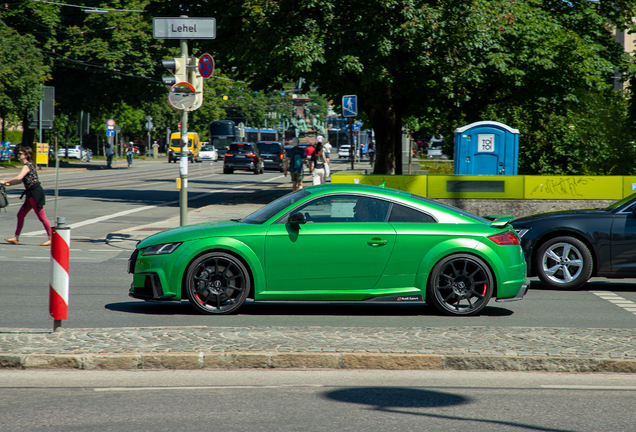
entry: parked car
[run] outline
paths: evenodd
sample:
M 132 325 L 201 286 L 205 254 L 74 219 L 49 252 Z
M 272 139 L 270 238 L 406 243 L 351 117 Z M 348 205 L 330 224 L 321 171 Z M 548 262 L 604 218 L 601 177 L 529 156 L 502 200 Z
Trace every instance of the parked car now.
M 89 150 L 78 145 L 73 146 L 68 146 L 68 154 L 65 147 L 58 147 L 58 157 L 63 158 L 86 159 L 88 153 L 91 157 L 93 152 Z
M 603 209 L 583 209 L 542 213 L 524 217 L 511 221 L 521 240 L 521 244 L 528 267 L 528 276 L 538 276 L 542 283 L 549 287 L 561 289 L 579 289 L 593 276 L 612 278 L 629 278 L 636 277 L 636 261 L 633 256 L 636 249 L 636 193 L 635 193 Z
M 256 143 L 261 156 L 263 159 L 265 169 L 273 169 L 282 172 L 284 171 L 284 160 L 286 152 L 284 146 L 281 142 L 261 141 Z
M 350 156 L 350 150 L 351 146 L 349 145 L 343 145 L 339 147 L 338 152 L 338 157 L 341 158 L 349 158 Z
M 255 174 L 262 174 L 264 171 L 263 160 L 259 153 L 257 146 L 253 143 L 241 142 L 236 142 L 231 144 L 229 150 L 224 155 L 223 174 L 230 174 L 234 172 L 234 170 L 242 170 L 251 171 Z
M 134 276 L 129 293 L 131 297 L 152 301 L 188 299 L 197 311 L 208 314 L 225 314 L 234 312 L 249 298 L 259 301 L 366 301 L 404 303 L 426 302 L 448 315 L 470 315 L 480 313 L 493 296 L 498 301 L 522 300 L 529 284 L 518 236 L 508 223 L 513 216 L 478 217 L 455 208 L 402 191 L 375 186 L 350 184 L 326 184 L 306 188 L 286 195 L 244 218 L 179 227 L 155 234 L 141 241 L 131 256 L 128 271 Z M 324 262 L 326 249 L 330 253 L 329 269 L 316 269 L 316 263 Z
M 216 150 L 214 146 L 210 145 L 203 145 L 200 150 L 199 155 L 199 159 L 202 161 L 207 160 L 212 161 L 216 161 L 219 159 L 219 155 L 217 150 Z

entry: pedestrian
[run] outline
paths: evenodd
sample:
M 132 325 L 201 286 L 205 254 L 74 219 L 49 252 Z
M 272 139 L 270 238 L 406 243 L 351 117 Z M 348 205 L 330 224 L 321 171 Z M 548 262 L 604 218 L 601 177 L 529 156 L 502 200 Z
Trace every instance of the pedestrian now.
M 324 145 L 324 150 L 328 158 L 329 157 L 330 159 L 331 149 L 332 151 L 332 146 L 328 140 L 327 141 Z
M 39 181 L 36 166 L 32 163 L 33 151 L 31 147 L 26 146 L 19 148 L 17 152 L 18 158 L 23 165 L 19 174 L 13 178 L 4 181 L 0 181 L 0 184 L 9 186 L 23 182 L 25 189 L 21 198 L 25 196 L 25 201 L 17 215 L 17 227 L 13 238 L 4 238 L 5 241 L 11 244 L 19 245 L 19 236 L 22 230 L 24 224 L 24 220 L 29 211 L 33 209 L 37 217 L 43 225 L 48 236 L 48 240 L 41 244 L 41 246 L 51 246 L 52 231 L 50 223 L 44 211 L 45 199 L 45 193 Z
M 314 153 L 315 149 L 315 147 L 313 143 L 311 143 L 306 149 L 306 156 L 309 158 Z
M 369 146 L 368 150 L 369 160 L 370 164 L 373 165 L 375 156 L 375 144 L 371 143 Z
M 311 156 L 309 163 L 309 171 L 312 175 L 313 185 L 326 184 L 326 171 L 329 164 L 329 158 L 325 155 L 322 143 L 319 142 L 316 147 L 315 151 Z
M 105 148 L 105 153 L 107 160 L 107 168 L 112 168 L 113 150 L 113 149 L 110 143 L 108 143 Z
M 126 152 L 128 164 L 128 166 L 132 165 L 133 161 L 134 150 L 133 147 L 133 141 L 129 142 L 129 146 Z
M 303 175 L 304 163 L 306 159 L 306 153 L 304 149 L 299 146 L 299 140 L 295 136 L 292 140 L 293 147 L 287 151 L 284 164 L 284 176 L 287 177 L 288 167 L 291 174 L 292 186 L 292 190 L 295 191 L 303 188 Z

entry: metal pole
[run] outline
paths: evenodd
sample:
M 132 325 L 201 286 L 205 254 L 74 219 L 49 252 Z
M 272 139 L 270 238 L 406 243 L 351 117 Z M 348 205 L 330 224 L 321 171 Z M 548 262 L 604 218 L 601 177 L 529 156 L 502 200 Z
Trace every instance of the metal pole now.
M 58 142 L 57 131 L 55 133 L 55 159 L 56 163 L 55 172 L 56 172 L 55 179 L 55 183 L 54 206 L 54 216 L 53 220 L 57 220 L 57 212 L 58 190 L 59 168 L 58 146 Z
M 187 225 L 187 209 L 188 205 L 187 186 L 188 164 L 187 145 L 188 141 L 187 130 L 188 113 L 187 110 L 183 110 L 181 120 L 181 141 L 180 172 L 181 185 L 180 192 L 180 226 Z M 181 56 L 185 61 L 187 74 L 190 72 L 187 70 L 188 56 L 188 49 L 187 40 L 180 40 Z
M 354 169 L 354 165 L 355 159 L 357 155 L 356 146 L 353 141 L 353 134 L 352 129 L 353 119 L 352 117 L 348 117 L 349 129 L 349 137 L 350 149 L 351 167 L 352 171 Z M 352 149 L 353 150 L 353 154 L 351 154 Z

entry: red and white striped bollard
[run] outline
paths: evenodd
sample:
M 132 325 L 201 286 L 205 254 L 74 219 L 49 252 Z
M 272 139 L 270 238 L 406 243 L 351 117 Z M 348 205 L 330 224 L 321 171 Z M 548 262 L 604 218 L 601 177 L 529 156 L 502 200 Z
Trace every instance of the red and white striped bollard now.
M 57 225 L 53 230 L 51 249 L 51 257 L 50 292 L 49 311 L 54 320 L 54 331 L 57 331 L 61 326 L 63 320 L 68 318 L 69 282 L 69 270 L 70 238 L 71 232 L 70 228 L 65 227 L 65 217 L 57 217 Z

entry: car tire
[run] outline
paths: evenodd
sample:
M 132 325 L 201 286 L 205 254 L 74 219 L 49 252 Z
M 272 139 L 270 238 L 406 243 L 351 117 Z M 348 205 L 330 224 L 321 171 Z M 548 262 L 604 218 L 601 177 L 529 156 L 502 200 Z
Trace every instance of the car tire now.
M 567 236 L 562 236 L 550 239 L 540 245 L 537 250 L 536 259 L 536 271 L 537 275 L 543 284 L 551 288 L 575 290 L 580 288 L 585 285 L 591 276 L 593 268 L 593 258 L 591 253 L 587 246 L 581 241 L 573 237 Z
M 251 279 L 246 266 L 236 256 L 222 252 L 209 252 L 199 257 L 190 264 L 186 273 L 186 293 L 191 304 L 196 310 L 205 314 L 230 314 L 239 309 L 248 297 L 251 287 Z
M 485 262 L 476 256 L 468 254 L 455 254 L 446 257 L 438 262 L 433 268 L 429 278 L 426 295 L 426 302 L 432 305 L 441 312 L 448 315 L 462 316 L 478 314 L 488 303 L 492 295 L 494 286 L 494 280 L 491 270 Z
M 231 168 L 225 168 L 224 166 L 223 171 L 223 173 L 226 174 L 231 174 L 233 173 L 233 169 Z

